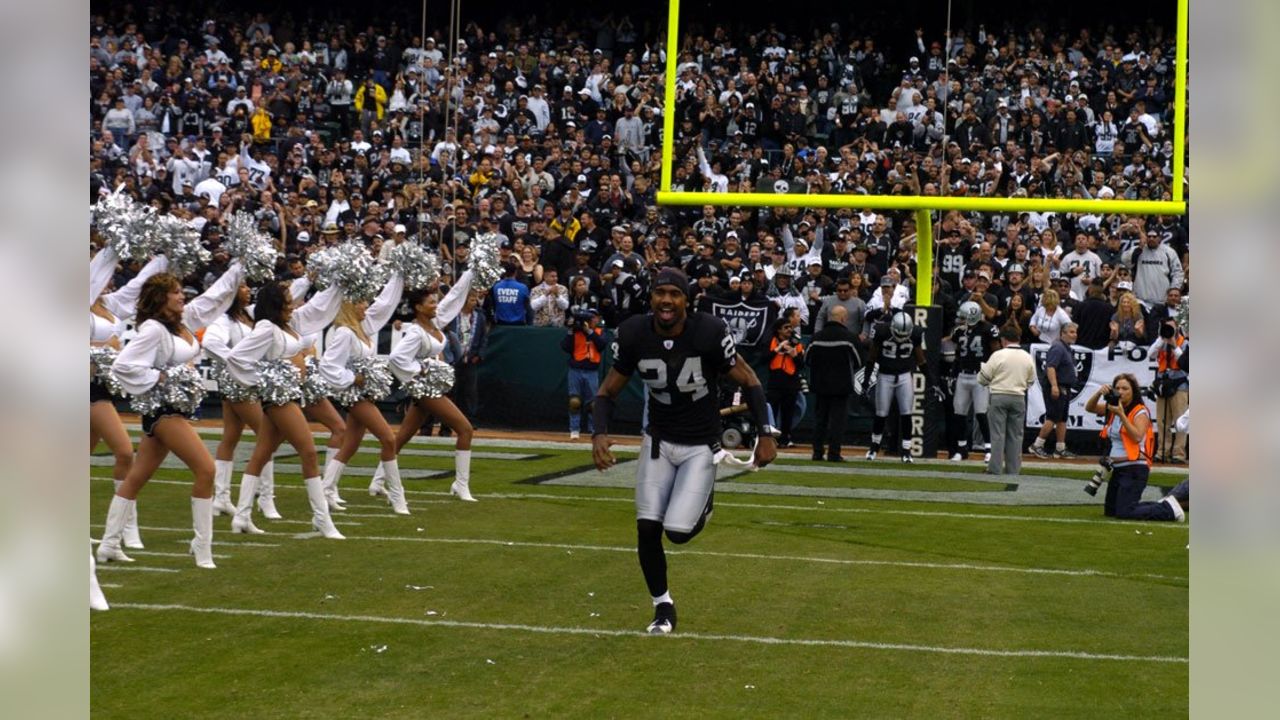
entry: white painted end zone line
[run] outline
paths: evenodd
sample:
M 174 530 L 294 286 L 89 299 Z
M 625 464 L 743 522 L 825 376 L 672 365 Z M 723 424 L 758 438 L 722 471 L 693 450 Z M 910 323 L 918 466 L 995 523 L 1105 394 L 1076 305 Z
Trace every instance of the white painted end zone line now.
M 1077 659 L 1096 661 L 1144 662 L 1188 664 L 1186 657 L 1104 654 L 1066 650 L 1011 650 L 934 646 L 838 639 L 809 639 L 697 633 L 676 633 L 665 637 L 670 640 L 721 641 L 769 645 L 832 647 L 993 657 Z M 224 615 L 348 622 L 362 622 L 432 627 L 508 631 L 555 635 L 580 635 L 606 637 L 651 638 L 649 634 L 637 631 L 572 627 L 538 626 L 504 623 L 489 623 L 357 615 L 347 615 L 232 608 L 204 608 L 172 604 L 118 603 L 113 608 L 153 611 L 169 611 Z
M 816 512 L 829 512 L 900 516 L 1064 524 L 1080 524 L 1122 527 L 1128 524 L 1150 530 L 1189 530 L 1190 523 L 1147 523 L 1135 524 L 1116 520 L 991 514 L 987 513 L 961 513 L 957 512 L 898 510 L 816 505 L 749 503 L 726 501 L 717 501 L 717 507 Z M 635 498 L 623 497 L 564 495 L 545 493 L 474 493 L 479 499 L 542 500 L 566 500 L 592 502 L 633 503 Z M 449 491 L 405 490 L 407 496 L 430 496 L 447 497 Z M 148 483 L 190 486 L 189 482 L 172 480 L 154 479 Z M 277 484 L 276 490 L 306 490 L 302 487 Z M 110 476 L 90 476 L 93 480 L 110 481 Z M 451 502 L 435 503 L 426 501 L 431 504 L 455 504 Z
M 1079 569 L 1047 568 L 889 560 L 837 558 L 709 551 L 668 549 L 666 554 L 677 555 L 715 557 L 733 559 L 779 561 L 855 566 L 888 567 L 976 572 L 999 572 L 1020 574 L 1110 578 L 1140 578 L 1175 581 L 1186 581 L 1185 577 L 1150 574 L 1121 574 L 1087 568 Z M 498 546 L 595 552 L 634 553 L 635 547 L 504 540 L 487 538 L 445 538 L 347 535 L 346 540 L 382 542 L 400 542 Z M 160 532 L 190 532 L 184 528 L 144 527 L 140 529 Z M 295 539 L 318 537 L 318 533 L 303 533 L 290 536 Z

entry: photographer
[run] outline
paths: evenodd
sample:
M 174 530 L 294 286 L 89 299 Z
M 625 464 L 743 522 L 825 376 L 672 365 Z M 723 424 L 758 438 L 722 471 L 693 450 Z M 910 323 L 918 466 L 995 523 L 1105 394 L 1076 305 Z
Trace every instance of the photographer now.
M 599 382 L 599 368 L 605 345 L 603 330 L 599 326 L 600 313 L 595 307 L 581 310 L 576 310 L 571 314 L 569 330 L 561 342 L 561 349 L 570 355 L 567 382 L 568 386 L 570 439 L 575 441 L 580 435 L 582 413 L 587 415 L 588 435 L 595 433 L 589 405 L 590 399 L 597 395 Z
M 1109 442 L 1109 455 L 1101 459 L 1104 470 L 1110 464 L 1111 472 L 1104 503 L 1104 515 L 1121 519 L 1183 521 L 1185 516 L 1177 500 L 1168 498 L 1157 502 L 1142 502 L 1141 497 L 1147 485 L 1154 443 L 1154 433 L 1151 418 L 1139 392 L 1138 382 L 1132 374 L 1125 373 L 1117 376 L 1111 385 L 1103 385 L 1087 400 L 1086 411 L 1105 416 L 1104 428 L 1099 435 Z
M 793 420 L 802 383 L 800 372 L 804 364 L 805 346 L 793 337 L 795 324 L 785 315 L 774 322 L 767 354 L 769 373 L 767 388 L 767 398 L 782 433 L 777 446 L 782 448 L 791 446 L 791 433 L 794 424 Z
M 1187 370 L 1189 358 L 1189 343 L 1174 320 L 1170 319 L 1161 324 L 1159 330 L 1160 336 L 1150 348 L 1149 358 L 1157 360 L 1157 371 L 1153 388 L 1157 398 L 1157 410 L 1159 435 L 1155 461 L 1179 464 L 1185 463 L 1187 458 L 1187 435 L 1183 432 L 1175 432 L 1174 421 L 1185 413 L 1188 407 L 1189 384 Z

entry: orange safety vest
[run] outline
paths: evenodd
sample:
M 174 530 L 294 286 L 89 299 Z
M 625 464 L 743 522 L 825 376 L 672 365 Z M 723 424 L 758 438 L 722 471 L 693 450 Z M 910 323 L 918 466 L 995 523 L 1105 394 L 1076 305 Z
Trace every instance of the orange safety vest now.
M 796 363 L 792 357 L 778 353 L 774 355 L 770 363 L 770 370 L 780 370 L 788 375 L 795 375 L 797 371 Z M 770 347 L 770 351 L 775 353 L 781 341 L 776 337 L 771 340 Z M 804 347 L 801 343 L 797 343 L 796 348 L 803 353 Z
M 573 358 L 575 362 L 588 361 L 595 363 L 599 363 L 602 358 L 599 351 L 586 335 L 580 332 L 574 332 Z M 594 332 L 598 335 L 603 331 L 597 328 Z
M 1167 347 L 1162 345 L 1161 349 L 1157 353 L 1157 373 L 1164 373 L 1166 370 L 1177 371 L 1181 369 L 1177 358 L 1174 353 L 1168 350 Z M 1186 341 L 1186 337 L 1179 334 L 1175 337 L 1174 341 L 1176 347 L 1181 348 Z
M 1129 434 L 1121 427 L 1120 434 L 1126 453 L 1128 461 L 1134 461 L 1145 455 L 1145 461 L 1149 468 L 1152 464 L 1152 456 L 1154 452 L 1154 445 L 1155 441 L 1153 424 L 1149 422 L 1145 436 L 1141 444 L 1133 440 Z M 1136 424 L 1137 413 L 1146 411 L 1145 404 L 1139 403 L 1128 414 L 1129 421 Z M 1099 436 L 1108 440 L 1108 430 L 1114 416 L 1109 413 Z

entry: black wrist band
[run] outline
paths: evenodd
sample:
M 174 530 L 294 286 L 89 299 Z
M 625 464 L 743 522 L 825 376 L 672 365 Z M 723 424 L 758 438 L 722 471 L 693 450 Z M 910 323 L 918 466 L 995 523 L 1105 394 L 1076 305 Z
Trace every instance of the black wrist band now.
M 592 418 L 594 429 L 593 435 L 608 434 L 608 423 L 612 413 L 614 405 L 613 398 L 603 395 L 598 395 L 593 399 L 592 408 Z
M 746 402 L 753 421 L 758 428 L 762 428 L 768 425 L 767 402 L 762 384 L 757 384 L 756 385 L 744 388 Z

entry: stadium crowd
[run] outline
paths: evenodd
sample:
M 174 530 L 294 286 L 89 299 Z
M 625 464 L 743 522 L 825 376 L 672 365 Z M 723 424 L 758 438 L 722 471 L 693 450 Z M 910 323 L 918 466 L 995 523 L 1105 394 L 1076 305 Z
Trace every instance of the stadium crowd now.
M 455 44 L 437 27 L 424 38 L 407 25 L 305 21 L 229 13 L 210 18 L 176 5 L 130 4 L 93 17 L 90 24 L 90 202 L 118 186 L 199 228 L 214 257 L 210 266 L 183 280 L 192 295 L 216 280 L 230 260 L 219 248 L 225 219 L 234 211 L 250 211 L 281 246 L 280 278 L 300 277 L 315 249 L 353 238 L 380 256 L 400 242 L 422 242 L 440 251 L 450 281 L 477 233 L 501 233 L 507 276 L 483 300 L 489 320 L 500 325 L 566 325 L 595 310 L 608 328 L 647 308 L 647 278 L 668 265 L 685 269 L 695 298 L 720 297 L 797 309 L 805 334 L 820 330 L 835 305 L 847 308 L 850 328 L 865 342 L 864 316 L 912 301 L 917 277 L 914 221 L 908 212 L 658 207 L 663 113 L 675 113 L 673 190 L 1161 199 L 1172 196 L 1173 33 L 1154 24 L 1118 35 L 1085 26 L 1057 32 L 1037 25 L 957 28 L 949 39 L 916 30 L 903 55 L 886 55 L 872 38 L 835 23 L 806 35 L 714 25 L 681 39 L 675 108 L 663 107 L 664 38 L 649 25 L 611 15 L 546 26 L 530 18 L 489 27 L 465 24 Z M 979 302 L 987 322 L 1020 328 L 1023 342 L 1052 342 L 1068 319 L 1079 324 L 1079 345 L 1151 344 L 1190 292 L 1186 219 L 1098 213 L 942 214 L 935 218 L 937 300 L 949 325 L 964 300 Z M 455 353 L 454 361 L 479 362 L 480 352 Z M 139 269 L 123 265 L 117 287 Z

